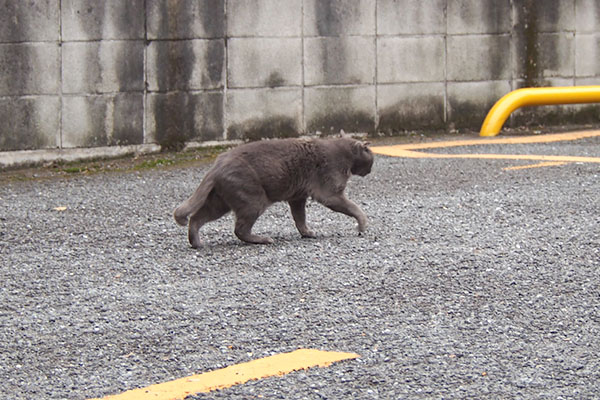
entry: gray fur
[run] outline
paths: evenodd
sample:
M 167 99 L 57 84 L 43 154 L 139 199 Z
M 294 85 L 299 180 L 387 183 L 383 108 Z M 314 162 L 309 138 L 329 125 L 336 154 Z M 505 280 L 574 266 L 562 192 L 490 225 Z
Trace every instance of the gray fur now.
M 306 202 L 309 197 L 331 209 L 353 217 L 357 220 L 359 233 L 366 229 L 367 219 L 363 211 L 354 203 L 345 197 L 344 192 L 348 179 L 352 174 L 364 176 L 370 173 L 373 162 L 373 155 L 367 144 L 348 138 L 331 139 L 283 139 L 253 142 L 239 146 L 219 156 L 195 192 L 174 211 L 174 217 L 178 224 L 186 226 L 189 215 L 188 235 L 190 244 L 197 249 L 201 244 L 198 233 L 199 228 L 206 223 L 218 219 L 232 210 L 235 214 L 235 235 L 244 242 L 266 244 L 274 242 L 271 238 L 252 234 L 251 230 L 256 220 L 271 204 L 281 201 L 288 201 L 297 229 L 303 237 L 316 237 L 306 224 L 305 209 Z

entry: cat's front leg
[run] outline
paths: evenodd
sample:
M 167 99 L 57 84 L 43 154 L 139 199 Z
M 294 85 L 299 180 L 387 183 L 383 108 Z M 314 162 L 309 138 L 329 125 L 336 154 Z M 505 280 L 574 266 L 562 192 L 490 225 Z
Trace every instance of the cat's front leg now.
M 296 226 L 302 237 L 311 238 L 315 238 L 316 236 L 313 231 L 309 229 L 306 223 L 306 214 L 305 210 L 306 202 L 306 198 L 289 200 L 290 209 Z
M 343 193 L 340 194 L 332 195 L 319 201 L 324 205 L 334 211 L 342 213 L 349 216 L 353 217 L 357 220 L 358 224 L 358 229 L 359 233 L 363 233 L 366 229 L 367 223 L 367 218 L 365 214 L 356 204 L 345 197 Z

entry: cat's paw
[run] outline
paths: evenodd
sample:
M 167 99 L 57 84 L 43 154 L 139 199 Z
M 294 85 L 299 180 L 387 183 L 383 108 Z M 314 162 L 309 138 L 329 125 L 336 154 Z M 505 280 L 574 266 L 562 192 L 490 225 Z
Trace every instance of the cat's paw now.
M 308 230 L 301 232 L 301 236 L 304 238 L 309 238 L 313 239 L 316 238 L 316 234 L 312 231 Z

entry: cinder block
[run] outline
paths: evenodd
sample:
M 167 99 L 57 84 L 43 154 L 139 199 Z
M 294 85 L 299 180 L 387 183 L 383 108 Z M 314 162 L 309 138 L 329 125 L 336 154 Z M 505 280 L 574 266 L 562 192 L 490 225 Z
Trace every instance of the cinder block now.
M 300 36 L 302 32 L 302 0 L 227 0 L 227 31 L 229 37 L 283 37 Z
M 246 139 L 257 140 L 261 138 L 284 137 L 295 137 L 302 131 L 302 89 L 248 89 L 228 90 L 226 110 L 227 118 L 227 139 Z
M 575 85 L 578 86 L 583 86 L 600 85 L 600 76 L 597 76 L 593 77 L 577 77 L 575 80 Z
M 153 91 L 211 89 L 223 87 L 224 79 L 224 68 L 225 46 L 223 39 L 206 40 L 197 39 L 195 40 L 171 41 L 154 41 L 150 43 L 147 53 L 147 63 L 148 89 Z
M 148 39 L 183 39 L 206 38 L 223 38 L 225 34 L 225 0 L 179 0 L 175 1 L 155 0 L 147 0 L 147 31 Z
M 377 4 L 377 32 L 379 35 L 428 34 L 442 34 L 446 32 L 446 23 L 444 13 L 444 9 L 446 6 L 446 0 L 379 0 Z
M 546 0 L 542 1 L 519 0 L 513 0 L 513 17 L 517 30 L 519 25 L 526 25 L 532 30 L 536 32 L 549 32 L 572 31 L 576 30 L 575 19 L 575 0 Z
M 9 97 L 0 99 L 0 151 L 7 151 L 52 148 L 59 147 L 59 130 L 60 100 L 58 96 L 29 96 L 27 97 Z
M 87 96 L 69 96 L 63 97 L 62 127 L 62 144 L 64 148 L 138 144 L 143 143 L 143 95 L 139 93 L 126 93 L 122 94 Z
M 381 85 L 377 88 L 377 104 L 379 118 L 378 131 L 387 134 L 396 134 L 411 130 L 426 129 L 442 129 L 445 125 L 445 83 L 416 83 Z
M 512 19 L 511 0 L 454 0 L 448 1 L 447 16 L 448 20 L 447 24 L 448 34 L 476 34 L 509 33 L 512 27 Z
M 337 134 L 342 129 L 348 133 L 373 133 L 375 126 L 375 86 L 362 87 L 324 88 L 305 88 L 305 119 L 308 133 L 319 132 L 324 135 Z
M 465 128 L 478 131 L 489 110 L 499 98 L 511 91 L 511 87 L 510 82 L 506 81 L 486 82 L 448 82 L 447 87 L 447 120 L 451 127 L 460 128 Z
M 143 91 L 144 87 L 144 41 L 98 41 L 96 42 L 72 42 L 64 43 L 62 52 L 63 62 L 63 92 L 68 94 L 81 93 L 99 93 Z
M 228 86 L 234 88 L 293 86 L 302 84 L 302 42 L 300 38 L 239 38 L 228 41 Z
M 575 28 L 578 33 L 600 33 L 600 2 L 597 0 L 576 0 L 576 21 Z
M 375 74 L 375 37 L 321 37 L 319 38 L 307 38 L 304 42 L 304 51 L 305 85 L 338 84 L 362 84 L 373 83 Z
M 144 39 L 144 0 L 110 1 L 84 0 L 62 0 L 61 12 L 62 16 L 62 37 L 64 41 L 79 40 L 112 39 Z
M 497 80 L 508 79 L 511 77 L 510 50 L 510 35 L 466 35 L 464 36 L 449 36 L 447 39 L 447 79 L 451 81 L 470 81 Z
M 59 92 L 60 72 L 59 48 L 57 43 L 22 43 L 20 44 L 0 44 L 0 96 L 9 95 L 55 94 Z
M 0 42 L 47 41 L 59 40 L 59 2 L 54 0 L 36 0 L 33 7 L 31 2 L 12 0 L 0 0 L 0 35 Z
M 223 115 L 223 92 L 198 92 L 194 93 L 184 92 L 172 92 L 170 93 L 156 93 L 148 95 L 147 116 L 147 143 L 157 143 L 167 147 L 177 147 L 178 144 L 189 141 L 206 141 L 223 139 L 224 128 Z
M 575 51 L 573 47 L 575 45 L 574 34 L 569 32 L 563 32 L 561 33 L 538 33 L 535 37 L 535 46 L 533 51 L 526 49 L 527 43 L 526 38 L 520 38 L 515 41 L 515 46 L 513 59 L 515 64 L 513 67 L 514 75 L 518 78 L 526 78 L 528 74 L 532 74 L 532 65 L 535 74 L 534 78 L 538 79 L 540 84 L 543 79 L 565 77 L 573 77 L 575 74 Z M 527 58 L 533 56 L 532 61 Z
M 375 10 L 376 0 L 304 0 L 304 34 L 307 36 L 331 36 L 354 35 L 374 35 L 376 31 L 375 26 Z
M 575 0 L 545 0 L 542 2 L 536 2 L 537 24 L 537 28 L 538 32 L 549 32 L 572 31 L 576 30 L 575 21 Z
M 548 78 L 543 81 L 543 86 L 554 87 L 569 86 L 573 86 L 574 78 L 563 78 L 557 77 L 559 78 Z M 525 80 L 521 79 L 516 79 L 512 81 L 514 89 L 516 89 L 527 87 L 530 87 Z
M 378 39 L 377 57 L 378 69 L 377 83 L 382 83 L 444 81 L 444 65 L 445 49 L 443 36 L 428 36 L 415 38 L 399 37 L 387 37 Z
M 600 63 L 597 62 L 600 60 L 600 33 L 596 34 L 576 34 L 576 58 L 575 62 L 576 70 L 576 76 L 581 77 L 596 76 L 600 77 Z

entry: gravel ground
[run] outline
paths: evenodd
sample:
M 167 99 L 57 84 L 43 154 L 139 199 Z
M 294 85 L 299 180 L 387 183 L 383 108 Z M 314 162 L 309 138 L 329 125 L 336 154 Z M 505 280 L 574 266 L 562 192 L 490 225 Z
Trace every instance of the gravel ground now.
M 259 221 L 254 230 L 277 239 L 272 246 L 243 245 L 232 233 L 233 218 L 227 217 L 202 228 L 206 246 L 197 252 L 188 246 L 185 229 L 174 224 L 171 210 L 194 190 L 208 166 L 101 174 L 69 178 L 6 183 L 0 186 L 0 399 L 82 399 L 107 395 L 300 348 L 356 352 L 361 358 L 254 382 L 188 399 L 220 398 L 235 399 L 262 398 L 308 399 L 371 398 L 532 398 L 541 399 L 598 398 L 600 391 L 600 164 L 569 164 L 564 166 L 506 171 L 501 168 L 527 163 L 522 161 L 377 158 L 372 175 L 351 178 L 347 195 L 361 205 L 371 220 L 366 234 L 358 237 L 354 221 L 312 202 L 307 209 L 309 223 L 319 235 L 317 239 L 301 239 L 284 204 L 273 205 Z M 587 139 L 579 142 L 511 146 L 486 146 L 485 151 L 600 156 L 600 139 Z M 465 147 L 447 152 L 476 151 Z

